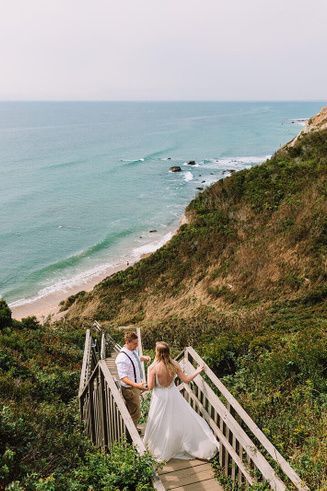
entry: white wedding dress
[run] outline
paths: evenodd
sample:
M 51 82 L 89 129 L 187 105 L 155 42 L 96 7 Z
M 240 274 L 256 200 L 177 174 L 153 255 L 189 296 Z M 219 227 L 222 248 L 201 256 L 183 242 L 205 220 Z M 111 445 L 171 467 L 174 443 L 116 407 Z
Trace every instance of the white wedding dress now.
M 160 461 L 167 461 L 173 458 L 186 460 L 194 458 L 209 460 L 218 452 L 219 444 L 210 428 L 204 419 L 196 413 L 180 393 L 174 383 L 174 379 L 168 387 L 160 386 L 157 375 L 156 376 L 156 385 L 153 390 L 147 424 L 145 429 L 144 442 L 147 448 L 156 459 Z

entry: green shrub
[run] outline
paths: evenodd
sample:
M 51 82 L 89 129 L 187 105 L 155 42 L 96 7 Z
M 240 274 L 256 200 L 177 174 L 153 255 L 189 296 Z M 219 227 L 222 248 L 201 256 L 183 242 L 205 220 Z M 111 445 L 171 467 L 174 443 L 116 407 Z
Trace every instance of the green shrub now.
M 10 326 L 11 326 L 12 322 L 12 320 L 11 311 L 6 302 L 2 299 L 0 299 L 0 329 Z

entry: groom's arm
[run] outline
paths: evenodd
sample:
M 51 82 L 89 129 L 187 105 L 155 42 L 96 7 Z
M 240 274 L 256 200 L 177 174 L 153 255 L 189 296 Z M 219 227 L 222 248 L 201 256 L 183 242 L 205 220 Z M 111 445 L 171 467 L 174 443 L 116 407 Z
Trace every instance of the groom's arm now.
M 121 381 L 125 383 L 125 384 L 130 386 L 136 388 L 143 390 L 147 390 L 146 389 L 143 383 L 136 383 L 128 378 L 129 377 L 125 377 L 121 378 Z
M 151 357 L 146 355 L 142 355 L 141 357 L 140 355 L 140 360 L 143 362 L 149 363 L 151 361 Z
M 145 386 L 141 383 L 135 383 L 137 382 L 131 380 L 128 376 L 130 373 L 130 369 L 128 361 L 124 359 L 122 359 L 122 355 L 120 354 L 119 354 L 116 359 L 116 363 L 118 375 L 119 379 L 128 386 L 137 388 L 143 390 L 141 389 L 145 390 Z

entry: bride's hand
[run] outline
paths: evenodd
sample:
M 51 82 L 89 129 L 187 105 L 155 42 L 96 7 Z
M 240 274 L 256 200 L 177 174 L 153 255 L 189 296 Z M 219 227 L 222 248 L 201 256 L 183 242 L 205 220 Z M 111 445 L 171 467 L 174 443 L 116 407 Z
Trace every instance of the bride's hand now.
M 197 368 L 198 373 L 200 373 L 205 370 L 205 366 L 204 365 L 200 365 L 198 369 Z

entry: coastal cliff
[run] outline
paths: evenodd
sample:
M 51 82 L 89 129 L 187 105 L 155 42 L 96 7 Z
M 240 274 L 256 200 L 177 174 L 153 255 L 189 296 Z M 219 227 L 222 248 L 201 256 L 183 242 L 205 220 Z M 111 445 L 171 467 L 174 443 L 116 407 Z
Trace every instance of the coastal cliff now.
M 174 354 L 185 345 L 192 344 L 277 448 L 312 490 L 327 489 L 327 460 L 326 435 L 327 285 L 327 109 L 311 119 L 303 132 L 262 165 L 238 172 L 216 183 L 198 195 L 186 209 L 186 221 L 167 244 L 134 265 L 103 280 L 90 293 L 82 292 L 66 300 L 65 319 L 42 325 L 33 317 L 15 321 L 5 301 L 0 300 L 0 488 L 20 491 L 24 489 L 61 490 L 111 489 L 112 483 L 124 483 L 132 476 L 135 482 L 150 474 L 152 465 L 146 456 L 142 461 L 130 446 L 117 447 L 108 457 L 97 451 L 85 437 L 78 419 L 77 391 L 83 352 L 85 328 L 97 319 L 121 342 L 121 334 L 114 326 L 130 324 L 141 326 L 145 350 L 152 355 L 155 340 L 162 339 L 171 343 Z
M 186 208 L 188 223 L 181 226 L 177 234 L 165 246 L 133 266 L 106 279 L 97 285 L 92 292 L 78 296 L 67 312 L 67 318 L 99 319 L 115 325 L 137 323 L 145 327 L 174 318 L 193 320 L 199 315 L 211 319 L 232 316 L 232 322 L 246 322 L 254 317 L 263 321 L 266 313 L 275 303 L 287 302 L 300 303 L 309 296 L 318 294 L 324 287 L 326 279 L 325 252 L 327 205 L 326 207 L 327 107 L 311 119 L 307 126 L 293 142 L 284 146 L 269 160 L 259 166 L 236 173 L 229 177 L 219 181 L 198 195 Z
M 327 251 L 327 114 L 326 108 L 308 122 L 307 126 L 293 142 L 284 146 L 262 165 L 238 172 L 216 183 L 198 195 L 186 209 L 188 223 L 183 225 L 169 243 L 137 264 L 102 281 L 91 292 L 77 298 L 66 314 L 67 323 L 84 321 L 85 326 L 95 318 L 113 330 L 114 326 L 132 324 L 142 326 L 145 348 L 152 348 L 156 340 L 163 339 L 171 343 L 176 351 L 186 345 L 193 345 L 233 393 L 284 456 L 288 458 L 311 489 L 324 489 L 327 484 L 327 456 L 326 441 L 320 437 L 326 433 L 327 285 L 326 255 Z

